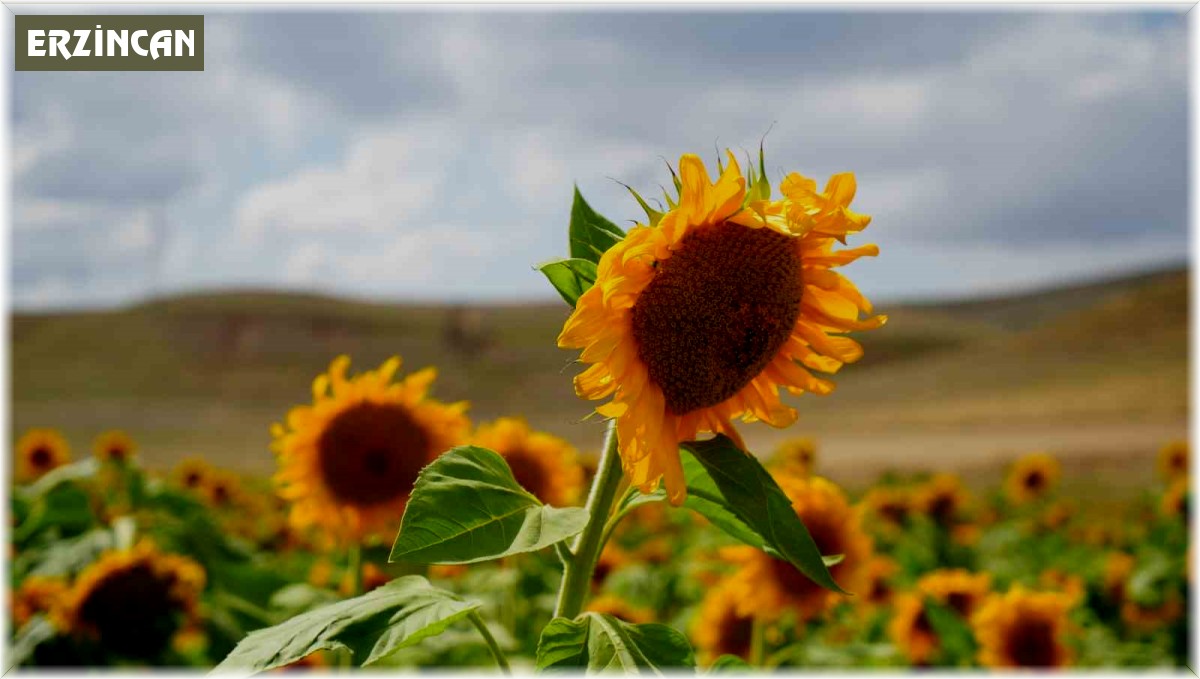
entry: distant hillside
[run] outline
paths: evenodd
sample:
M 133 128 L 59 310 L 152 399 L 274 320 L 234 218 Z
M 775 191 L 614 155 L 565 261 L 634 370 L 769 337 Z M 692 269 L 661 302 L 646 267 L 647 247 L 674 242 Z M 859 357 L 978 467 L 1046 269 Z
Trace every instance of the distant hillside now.
M 102 428 L 125 427 L 141 440 L 149 461 L 166 465 L 188 454 L 200 454 L 256 472 L 271 470 L 267 427 L 309 396 L 310 381 L 340 352 L 353 356 L 353 369 L 374 367 L 391 354 L 403 355 L 408 370 L 435 364 L 441 372 L 433 392 L 445 400 L 470 399 L 476 420 L 516 413 L 589 449 L 599 444 L 600 426 L 581 422 L 590 408 L 572 394 L 573 355 L 555 348 L 555 338 L 568 311 L 563 304 L 468 306 L 391 305 L 261 291 L 187 295 L 110 311 L 65 313 L 18 313 L 12 319 L 12 386 L 14 427 L 57 426 L 81 448 Z M 861 335 L 867 357 L 837 377 L 838 391 L 827 399 L 805 396 L 797 401 L 803 416 L 795 432 L 777 432 L 758 425 L 746 429 L 751 444 L 767 449 L 782 437 L 800 432 L 828 439 L 877 432 L 966 430 L 973 427 L 1020 428 L 1123 422 L 1185 423 L 1187 402 L 1187 271 L 1180 269 L 1024 295 L 977 301 L 887 306 L 891 322 L 879 331 Z

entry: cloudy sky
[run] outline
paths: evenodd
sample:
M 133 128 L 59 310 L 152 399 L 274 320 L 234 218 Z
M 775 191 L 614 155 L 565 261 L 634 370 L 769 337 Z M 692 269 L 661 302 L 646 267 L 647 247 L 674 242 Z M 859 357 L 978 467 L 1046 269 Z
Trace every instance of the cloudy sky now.
M 753 150 L 767 129 L 768 169 L 777 177 L 794 169 L 822 181 L 833 172 L 854 171 L 860 180 L 856 208 L 876 218 L 862 239 L 879 243 L 884 254 L 850 269 L 863 290 L 882 300 L 1001 292 L 1185 261 L 1187 249 L 1187 26 L 1183 12 L 1055 12 L 577 11 L 263 11 L 188 7 L 206 16 L 204 73 L 13 73 L 11 295 L 18 309 L 123 304 L 151 295 L 200 288 L 265 286 L 394 300 L 554 298 L 531 264 L 564 254 L 572 181 L 601 212 L 621 224 L 642 214 L 614 178 L 652 194 L 669 179 L 662 161 L 690 151 L 714 159 L 716 147 Z M 107 7 L 54 8 L 67 13 L 115 13 Z

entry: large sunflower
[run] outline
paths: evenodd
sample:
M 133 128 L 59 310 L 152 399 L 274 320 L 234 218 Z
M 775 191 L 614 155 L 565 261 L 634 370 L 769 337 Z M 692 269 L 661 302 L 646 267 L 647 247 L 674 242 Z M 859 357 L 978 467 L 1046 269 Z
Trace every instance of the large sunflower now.
M 793 173 L 783 179 L 780 200 L 771 200 L 765 177 L 754 178 L 750 192 L 733 155 L 714 184 L 698 156 L 684 154 L 679 164 L 679 198 L 670 211 L 636 227 L 601 257 L 595 284 L 580 297 L 558 340 L 559 347 L 582 349 L 581 361 L 592 365 L 575 379 L 576 393 L 587 399 L 613 398 L 596 411 L 616 420 L 622 463 L 631 483 L 648 493 L 663 479 L 672 504 L 680 504 L 687 493 L 677 445 L 704 432 L 724 433 L 745 447 L 734 427 L 734 418 L 784 427 L 796 421 L 796 411 L 781 402 L 779 392 L 828 394 L 834 385 L 809 373 L 809 369 L 832 373 L 863 355 L 859 343 L 834 333 L 879 328 L 887 317 L 859 318 L 860 311 L 870 313 L 871 305 L 852 283 L 832 269 L 878 251 L 874 244 L 834 252 L 834 245 L 866 227 L 870 218 L 847 209 L 856 191 L 853 174 L 835 175 L 821 193 L 812 180 Z
M 532 431 L 523 419 L 505 417 L 479 426 L 472 440 L 472 444 L 493 450 L 505 458 L 517 482 L 544 503 L 556 506 L 574 505 L 579 497 L 583 483 L 583 469 L 578 463 L 576 450 L 563 439 L 544 432 Z
M 48 472 L 70 461 L 70 448 L 66 440 L 56 429 L 31 429 L 20 438 L 15 448 L 16 458 L 16 481 L 23 483 L 35 481 Z
M 273 425 L 273 445 L 281 467 L 276 477 L 281 497 L 291 501 L 290 521 L 299 529 L 319 524 L 338 537 L 353 540 L 382 535 L 396 528 L 420 470 L 442 453 L 466 440 L 470 425 L 465 414 L 467 403 L 444 404 L 425 395 L 437 372 L 430 367 L 392 383 L 402 361 L 397 356 L 386 361 L 380 368 L 347 379 L 350 358 L 342 355 L 333 361 L 329 371 L 313 380 L 313 405 L 293 408 L 287 415 L 287 425 Z
M 129 463 L 136 454 L 136 445 L 133 439 L 124 431 L 116 430 L 111 430 L 102 433 L 93 441 L 93 454 L 100 462 Z
M 696 647 L 701 664 L 709 664 L 722 655 L 731 655 L 749 660 L 753 639 L 754 615 L 743 611 L 740 602 L 740 588 L 727 581 L 709 590 L 702 601 L 691 625 L 691 635 Z
M 850 593 L 862 593 L 868 585 L 866 566 L 872 554 L 872 542 L 862 529 L 860 511 L 850 505 L 840 488 L 822 477 L 800 477 L 781 475 L 777 480 L 811 535 L 822 555 L 843 555 L 842 560 L 829 568 L 834 580 Z M 738 590 L 742 614 L 774 619 L 789 610 L 795 611 L 800 620 L 812 619 L 844 600 L 844 596 L 816 584 L 788 562 L 774 557 L 756 548 L 745 546 L 735 546 L 722 549 L 723 557 L 742 565 L 730 582 Z
M 1061 474 L 1061 466 L 1056 458 L 1046 453 L 1034 453 L 1019 458 L 1011 468 L 1005 482 L 1005 491 L 1010 500 L 1015 504 L 1025 504 L 1042 498 L 1048 494 L 1057 483 Z
M 1060 592 L 1031 592 L 1018 585 L 1002 595 L 996 594 L 989 597 L 971 621 L 979 647 L 978 657 L 981 664 L 990 667 L 1059 667 L 1071 665 L 1073 654 L 1066 641 L 1071 628 L 1068 615 L 1075 602 L 1073 595 Z
M 175 634 L 196 618 L 198 598 L 205 585 L 205 572 L 197 562 L 179 555 L 162 553 L 149 541 L 142 541 L 129 550 L 109 551 L 82 572 L 67 595 L 59 615 L 59 625 L 75 634 L 94 639 L 108 649 L 125 656 L 154 659 L 167 648 Z

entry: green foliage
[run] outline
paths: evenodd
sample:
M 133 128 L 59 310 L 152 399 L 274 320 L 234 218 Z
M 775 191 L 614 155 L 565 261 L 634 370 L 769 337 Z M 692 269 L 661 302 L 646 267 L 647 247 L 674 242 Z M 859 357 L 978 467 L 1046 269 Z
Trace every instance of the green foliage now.
M 363 595 L 320 608 L 292 618 L 278 625 L 250 633 L 213 671 L 259 672 L 287 665 L 320 650 L 345 649 L 361 665 L 370 665 L 397 651 L 443 631 L 456 622 L 465 618 L 477 607 L 444 590 L 434 588 L 421 576 L 405 576 Z
M 764 550 L 776 557 L 787 560 L 814 582 L 834 591 L 845 593 L 833 579 L 813 539 L 793 508 L 791 502 L 755 457 L 741 450 L 727 437 L 720 435 L 710 440 L 683 444 L 684 448 L 691 452 L 708 473 L 726 507 L 738 518 L 762 538 Z
M 583 508 L 556 508 L 545 505 L 518 484 L 503 457 L 493 451 L 473 446 L 462 446 L 443 454 L 421 472 L 407 505 L 389 560 L 442 564 L 472 563 L 543 549 L 580 533 L 588 520 Z
M 585 668 L 589 672 L 616 670 L 631 674 L 650 673 L 661 674 L 661 670 L 695 666 L 694 654 L 686 638 L 679 632 L 669 626 L 655 623 L 634 625 L 607 614 L 585 613 L 575 620 L 555 618 L 543 629 L 537 652 L 537 669 L 550 670 Z
M 569 230 L 569 251 L 572 258 L 588 260 L 598 264 L 602 255 L 611 247 L 623 239 L 624 231 L 591 208 L 576 187 L 574 193 Z
M 740 657 L 734 655 L 726 654 L 718 657 L 709 667 L 707 672 L 708 674 L 733 673 L 742 673 L 751 671 L 752 667 L 744 660 Z

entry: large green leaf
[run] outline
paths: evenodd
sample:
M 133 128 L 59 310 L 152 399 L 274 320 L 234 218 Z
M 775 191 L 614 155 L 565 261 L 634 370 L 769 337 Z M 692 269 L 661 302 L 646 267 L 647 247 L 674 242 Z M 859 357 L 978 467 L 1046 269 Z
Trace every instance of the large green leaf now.
M 592 287 L 597 277 L 596 265 L 593 261 L 585 259 L 561 259 L 539 265 L 537 269 L 543 273 L 562 298 L 569 304 L 574 307 L 582 294 Z
M 444 564 L 472 563 L 545 548 L 580 533 L 588 521 L 586 510 L 579 508 L 556 508 L 544 505 L 518 484 L 503 457 L 491 450 L 473 446 L 462 446 L 443 454 L 421 472 L 409 500 L 389 560 Z
M 602 254 L 623 238 L 625 234 L 620 228 L 591 208 L 576 187 L 574 194 L 569 231 L 569 251 L 572 258 L 583 259 L 598 263 Z
M 422 576 L 404 576 L 361 596 L 335 603 L 292 618 L 278 625 L 253 632 L 244 638 L 212 672 L 259 672 L 293 663 L 318 650 L 346 649 L 364 665 L 373 663 L 394 652 L 441 632 L 454 623 L 467 617 L 479 605 L 464 601 L 453 594 L 433 587 Z
M 671 627 L 657 623 L 633 625 L 607 614 L 585 613 L 576 619 L 555 618 L 544 628 L 538 645 L 536 663 L 538 670 L 586 668 L 589 673 L 616 669 L 631 674 L 650 673 L 662 675 L 662 671 L 695 666 L 694 654 L 685 636 Z
M 78 461 L 58 467 L 48 472 L 36 481 L 27 486 L 17 488 L 15 492 L 29 499 L 40 497 L 53 490 L 64 483 L 91 478 L 98 472 L 99 464 L 95 458 L 89 457 Z
M 793 508 L 791 502 L 755 457 L 741 450 L 727 436 L 720 435 L 710 440 L 683 443 L 683 447 L 694 455 L 707 472 L 727 507 L 743 522 L 763 538 L 765 551 L 790 562 L 814 582 L 834 591 L 845 593 L 833 579 L 813 539 Z
M 753 668 L 741 657 L 729 654 L 724 654 L 717 658 L 708 668 L 707 674 L 728 673 L 743 673 L 753 671 Z

